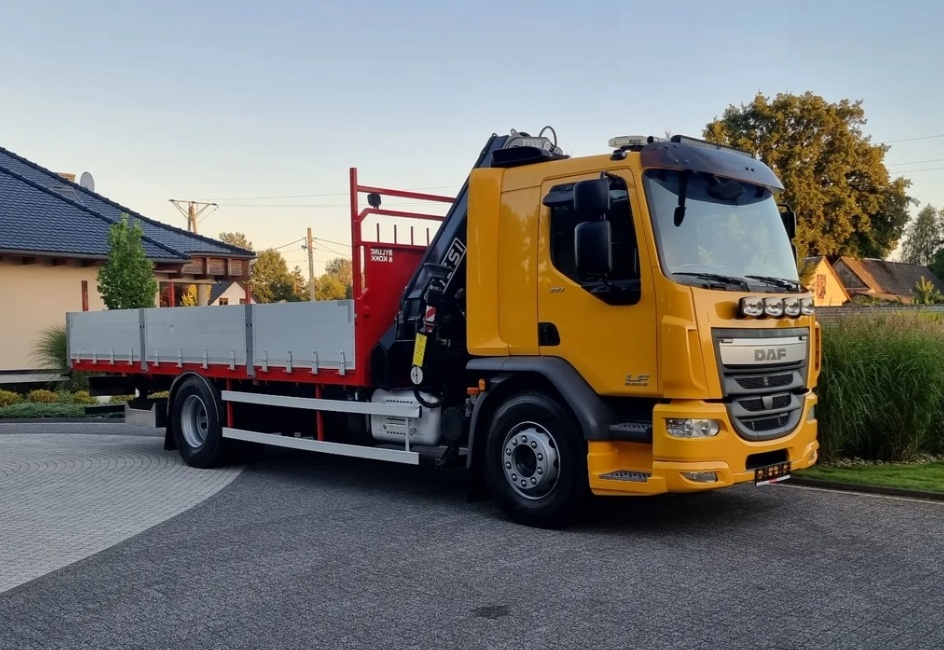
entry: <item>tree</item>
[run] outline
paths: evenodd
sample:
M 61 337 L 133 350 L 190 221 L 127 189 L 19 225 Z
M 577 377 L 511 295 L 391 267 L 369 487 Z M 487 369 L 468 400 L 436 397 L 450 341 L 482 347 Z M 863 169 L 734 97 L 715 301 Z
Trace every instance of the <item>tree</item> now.
M 260 303 L 283 302 L 296 302 L 304 297 L 297 292 L 295 276 L 290 272 L 283 256 L 276 249 L 271 248 L 261 251 L 252 264 L 250 273 L 252 290 L 254 299 Z
M 129 214 L 123 213 L 120 221 L 116 222 L 109 228 L 108 235 L 109 251 L 106 261 L 98 273 L 98 290 L 107 309 L 128 309 L 154 307 L 159 287 L 154 271 L 154 263 L 148 259 L 142 243 L 142 230 L 139 222 L 129 223 Z
M 936 304 L 944 302 L 944 297 L 928 279 L 923 276 L 915 285 L 912 291 L 913 303 L 926 305 L 931 304 Z
M 350 299 L 352 295 L 352 265 L 351 260 L 341 257 L 328 261 L 325 265 L 325 273 L 320 276 L 316 283 L 316 300 L 333 300 Z
M 798 233 L 795 241 L 800 257 L 820 255 L 848 255 L 862 257 L 885 257 L 893 250 L 901 237 L 908 219 L 908 206 L 915 201 L 906 194 L 911 182 L 903 178 L 891 179 L 883 160 L 888 146 L 872 143 L 860 130 L 866 121 L 861 101 L 843 100 L 830 104 L 821 97 L 808 92 L 802 95 L 779 94 L 771 100 L 759 93 L 748 105 L 729 106 L 720 117 L 706 125 L 702 135 L 708 140 L 754 152 L 778 174 L 786 189 L 778 200 L 791 204 L 797 214 Z
M 935 261 L 935 255 L 941 244 L 943 232 L 938 212 L 930 203 L 920 210 L 914 220 L 909 223 L 906 232 L 906 238 L 903 244 L 902 257 L 903 261 L 913 264 L 928 266 Z
M 242 232 L 221 232 L 218 238 L 221 241 L 230 245 L 245 249 L 250 251 L 254 251 L 252 244 Z
M 302 300 L 306 301 L 310 299 L 308 284 L 308 280 L 305 279 L 300 267 L 296 265 L 293 269 L 292 273 L 293 285 L 293 290 L 295 294 L 299 296 Z

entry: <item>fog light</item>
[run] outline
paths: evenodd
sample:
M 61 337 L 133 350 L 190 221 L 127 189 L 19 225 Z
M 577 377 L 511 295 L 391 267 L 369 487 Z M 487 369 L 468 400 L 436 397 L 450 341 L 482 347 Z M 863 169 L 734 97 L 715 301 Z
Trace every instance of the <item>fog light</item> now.
M 793 297 L 788 297 L 783 300 L 783 308 L 785 316 L 794 317 L 800 316 L 801 311 L 801 306 L 799 298 Z
M 753 317 L 759 317 L 763 315 L 764 306 L 762 297 L 744 297 L 739 302 L 739 311 L 742 316 Z
M 689 480 L 696 482 L 708 483 L 717 481 L 717 472 L 682 472 L 682 476 Z
M 780 318 L 784 312 L 784 303 L 782 299 L 776 298 L 768 298 L 764 300 L 764 313 L 768 316 Z
M 814 315 L 814 305 L 812 297 L 805 297 L 800 299 L 801 311 L 803 315 Z
M 678 438 L 701 438 L 712 437 L 718 434 L 720 428 L 720 424 L 717 420 L 705 419 L 686 419 L 666 418 L 666 429 L 669 435 Z

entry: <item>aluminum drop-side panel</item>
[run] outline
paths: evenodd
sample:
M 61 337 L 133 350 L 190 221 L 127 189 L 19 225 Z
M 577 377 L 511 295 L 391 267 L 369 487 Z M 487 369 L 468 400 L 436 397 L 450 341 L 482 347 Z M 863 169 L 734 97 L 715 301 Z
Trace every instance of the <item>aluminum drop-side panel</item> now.
M 343 360 L 345 370 L 355 369 L 354 346 L 354 304 L 352 300 L 307 302 L 254 305 L 252 309 L 253 327 L 253 359 L 255 368 L 262 368 L 264 364 L 270 367 L 287 367 L 291 352 L 291 364 L 293 368 L 310 370 L 317 354 L 318 369 L 339 369 Z
M 96 358 L 100 362 L 109 363 L 113 349 L 116 363 L 139 362 L 141 357 L 140 319 L 138 310 L 101 311 L 73 312 L 67 314 L 68 334 L 68 351 L 70 359 L 89 360 Z M 134 359 L 128 359 L 132 354 Z
M 244 365 L 246 360 L 245 309 L 241 306 L 206 306 L 198 307 L 155 308 L 145 310 L 145 344 L 148 362 L 175 363 L 179 360 L 184 363 L 203 363 L 205 350 L 208 364 L 229 364 L 235 355 L 235 365 Z

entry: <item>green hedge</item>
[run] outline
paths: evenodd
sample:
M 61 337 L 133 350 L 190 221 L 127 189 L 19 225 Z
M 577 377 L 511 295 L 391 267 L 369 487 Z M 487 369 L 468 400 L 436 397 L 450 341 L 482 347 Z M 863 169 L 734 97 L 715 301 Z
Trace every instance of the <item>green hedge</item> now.
M 0 419 L 70 418 L 80 418 L 85 417 L 84 406 L 75 404 L 47 403 L 34 403 L 25 402 L 0 408 Z
M 944 315 L 930 312 L 899 312 L 882 314 L 858 314 L 845 317 L 836 323 L 823 326 L 823 367 L 817 391 L 819 398 L 817 415 L 820 425 L 821 452 L 825 461 L 846 457 L 891 461 L 908 461 L 922 455 L 941 454 L 944 448 Z

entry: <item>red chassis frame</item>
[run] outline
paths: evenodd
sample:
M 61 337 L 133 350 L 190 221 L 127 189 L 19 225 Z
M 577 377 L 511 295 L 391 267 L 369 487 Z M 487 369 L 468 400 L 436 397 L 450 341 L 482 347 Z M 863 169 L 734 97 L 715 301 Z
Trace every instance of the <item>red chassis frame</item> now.
M 399 307 L 399 300 L 431 240 L 429 228 L 425 229 L 425 242 L 417 244 L 414 225 L 409 227 L 409 241 L 400 241 L 396 222 L 393 226 L 392 237 L 382 238 L 380 220 L 376 225 L 376 239 L 365 239 L 363 229 L 365 219 L 371 216 L 411 219 L 441 222 L 444 216 L 392 209 L 368 207 L 360 209 L 360 194 L 376 194 L 381 196 L 427 202 L 453 204 L 453 197 L 362 185 L 358 183 L 357 168 L 350 168 L 350 194 L 352 250 L 352 271 L 355 330 L 355 369 L 342 376 L 337 369 L 322 369 L 316 374 L 289 371 L 285 368 L 270 365 L 267 370 L 257 367 L 253 377 L 249 377 L 246 366 L 179 364 L 170 360 L 154 361 L 146 359 L 144 369 L 139 361 L 127 366 L 114 365 L 105 358 L 72 360 L 72 368 L 77 371 L 126 375 L 177 375 L 190 371 L 214 379 L 315 384 L 316 397 L 321 397 L 322 386 L 334 385 L 370 387 L 370 354 L 373 347 L 393 322 Z

